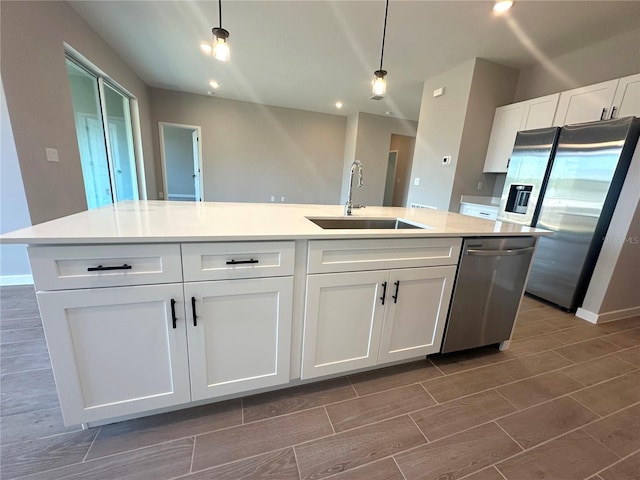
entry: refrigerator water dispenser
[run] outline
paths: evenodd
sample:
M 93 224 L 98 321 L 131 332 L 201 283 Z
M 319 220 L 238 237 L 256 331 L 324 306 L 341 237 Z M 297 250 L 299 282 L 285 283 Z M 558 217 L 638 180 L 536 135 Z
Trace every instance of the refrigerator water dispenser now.
M 533 187 L 532 185 L 516 184 L 512 184 L 510 187 L 505 208 L 507 212 L 522 214 L 526 215 Z

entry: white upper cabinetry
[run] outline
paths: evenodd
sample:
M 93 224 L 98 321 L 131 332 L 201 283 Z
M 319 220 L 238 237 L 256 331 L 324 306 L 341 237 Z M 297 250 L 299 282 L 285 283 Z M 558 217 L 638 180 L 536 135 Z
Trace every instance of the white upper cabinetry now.
M 557 126 L 631 116 L 640 116 L 640 74 L 630 76 L 575 89 L 561 93 L 553 125 Z
M 496 108 L 495 116 L 483 172 L 496 173 L 503 173 L 507 171 L 508 162 L 512 152 L 517 132 L 521 130 L 527 130 L 552 126 L 560 93 L 546 96 Z

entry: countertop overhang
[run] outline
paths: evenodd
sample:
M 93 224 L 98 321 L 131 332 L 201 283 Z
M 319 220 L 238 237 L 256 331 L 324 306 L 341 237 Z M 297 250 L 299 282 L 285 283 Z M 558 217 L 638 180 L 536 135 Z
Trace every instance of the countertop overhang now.
M 497 221 L 491 221 L 449 212 L 422 208 L 370 207 L 354 210 L 352 217 L 385 218 L 400 218 L 429 228 L 392 230 L 384 229 L 322 229 L 306 217 L 323 218 L 344 217 L 344 207 L 340 205 L 233 203 L 211 202 L 138 201 L 126 201 L 60 218 L 5 234 L 0 237 L 1 243 L 40 244 L 105 244 L 272 240 L 306 239 L 403 238 L 493 236 L 538 236 L 552 233 L 545 230 Z

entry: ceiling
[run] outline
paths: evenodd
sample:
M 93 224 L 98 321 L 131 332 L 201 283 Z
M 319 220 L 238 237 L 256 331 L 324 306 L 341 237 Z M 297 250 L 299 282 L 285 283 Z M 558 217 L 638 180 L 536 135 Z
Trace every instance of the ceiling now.
M 525 67 L 640 27 L 640 1 L 517 0 L 508 15 L 496 16 L 492 11 L 493 0 L 390 1 L 383 68 L 389 72 L 387 98 L 377 101 L 369 99 L 373 71 L 379 68 L 385 1 L 222 0 L 222 26 L 230 32 L 231 61 L 223 63 L 204 55 L 199 48 L 201 42 L 211 40 L 211 28 L 219 25 L 217 1 L 127 1 L 93 0 L 70 2 L 71 6 L 106 40 L 149 86 L 207 95 L 209 80 L 217 80 L 221 85 L 214 94 L 218 97 L 347 116 L 357 111 L 417 120 L 424 81 L 474 57 L 479 57 L 517 68 Z M 344 103 L 342 110 L 335 109 L 336 100 Z

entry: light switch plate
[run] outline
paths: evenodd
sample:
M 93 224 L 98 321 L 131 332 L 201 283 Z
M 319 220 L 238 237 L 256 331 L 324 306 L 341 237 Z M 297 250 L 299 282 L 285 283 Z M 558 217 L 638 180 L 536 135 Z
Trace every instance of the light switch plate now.
M 418 177 L 417 176 L 414 180 L 414 186 L 419 186 L 420 184 L 420 178 Z
M 47 161 L 52 162 L 59 162 L 58 150 L 54 148 L 45 148 L 46 155 Z

